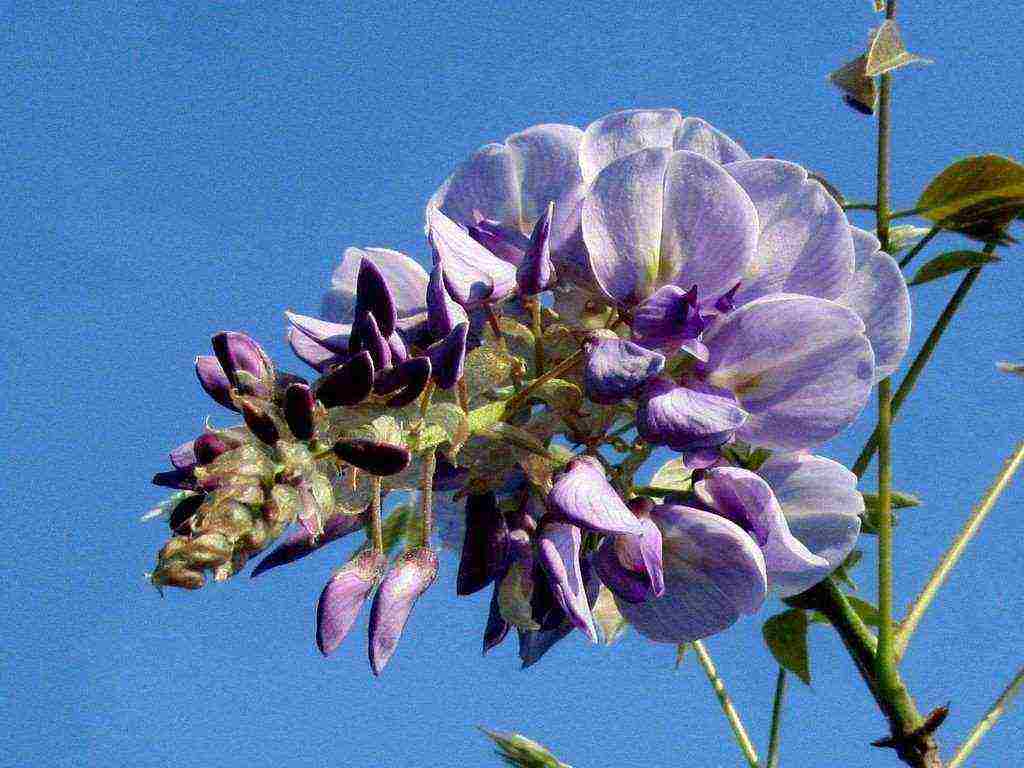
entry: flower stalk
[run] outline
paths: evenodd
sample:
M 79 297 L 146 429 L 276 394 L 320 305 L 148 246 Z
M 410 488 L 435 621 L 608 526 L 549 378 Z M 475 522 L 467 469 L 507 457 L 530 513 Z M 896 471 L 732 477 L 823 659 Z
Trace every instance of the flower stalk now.
M 782 709 L 787 685 L 787 674 L 786 669 L 780 666 L 777 675 L 769 734 L 769 742 L 766 760 L 766 768 L 777 768 L 779 760 L 779 753 Z
M 964 742 L 957 750 L 954 756 L 947 764 L 947 768 L 959 768 L 975 749 L 980 741 L 996 723 L 1005 712 L 1016 696 L 1024 682 L 1024 667 L 1021 667 L 1008 685 L 993 704 L 982 720 L 978 723 Z
M 756 750 L 726 689 L 724 682 L 718 674 L 713 662 L 703 642 L 699 640 L 692 643 L 699 662 L 713 688 L 716 696 L 733 732 L 735 738 L 748 764 L 753 768 L 759 768 L 759 760 Z

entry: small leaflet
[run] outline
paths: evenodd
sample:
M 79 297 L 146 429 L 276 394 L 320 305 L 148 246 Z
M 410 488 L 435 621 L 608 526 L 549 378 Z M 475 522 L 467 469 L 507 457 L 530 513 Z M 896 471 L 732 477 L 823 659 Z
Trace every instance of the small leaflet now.
M 907 51 L 900 36 L 897 23 L 889 18 L 872 35 L 866 60 L 865 73 L 868 77 L 877 76 L 914 63 L 923 64 L 930 64 L 935 62 Z
M 874 79 L 866 75 L 867 57 L 866 53 L 847 63 L 829 75 L 829 80 L 843 92 L 845 102 L 850 106 L 863 114 L 872 115 L 877 105 L 878 95 Z

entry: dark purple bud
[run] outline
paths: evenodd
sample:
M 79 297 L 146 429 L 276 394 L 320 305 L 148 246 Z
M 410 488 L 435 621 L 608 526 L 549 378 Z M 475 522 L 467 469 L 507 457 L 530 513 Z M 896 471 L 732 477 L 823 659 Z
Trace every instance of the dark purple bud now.
M 431 346 L 427 351 L 431 364 L 432 375 L 438 387 L 443 390 L 451 389 L 463 377 L 469 327 L 467 321 L 455 327 L 445 339 Z
M 554 213 L 554 204 L 550 202 L 544 215 L 538 220 L 534 228 L 527 248 L 523 258 L 517 269 L 516 280 L 521 295 L 532 296 L 549 289 L 554 282 L 555 272 L 550 253 L 549 232 Z
M 451 298 L 445 286 L 443 268 L 441 264 L 436 264 L 432 272 L 428 284 L 426 298 L 429 329 L 432 336 L 438 339 L 442 339 L 448 336 L 457 325 L 468 321 L 468 316 L 464 308 Z
M 197 462 L 195 450 L 195 441 L 193 440 L 175 447 L 170 453 L 169 458 L 172 465 L 175 469 L 183 469 L 188 470 L 195 466 Z
M 304 528 L 295 529 L 273 550 L 258 563 L 251 574 L 252 579 L 276 567 L 297 561 L 333 542 L 363 528 L 367 519 L 366 512 L 356 514 L 337 514 L 326 521 L 321 535 L 315 538 L 311 537 Z
M 151 481 L 154 485 L 176 489 L 185 490 L 200 490 L 199 485 L 192 469 L 175 469 L 175 470 L 157 473 L 153 477 Z
M 286 422 L 289 428 L 297 439 L 305 441 L 312 437 L 314 430 L 314 417 L 316 405 L 316 399 L 308 385 L 300 383 L 289 385 L 285 392 L 283 408 Z
M 280 438 L 280 432 L 276 423 L 273 418 L 266 409 L 247 399 L 242 401 L 242 413 L 244 422 L 255 437 L 269 445 L 274 445 Z
M 387 556 L 370 550 L 366 550 L 355 555 L 348 563 L 335 573 L 325 586 L 318 600 L 316 610 L 316 642 L 321 653 L 326 656 L 335 651 L 352 627 L 362 606 L 369 594 L 379 582 L 387 565 Z
M 196 461 L 199 465 L 206 465 L 212 463 L 216 458 L 239 445 L 237 441 L 228 439 L 215 433 L 208 432 L 196 439 L 193 444 Z
M 567 619 L 567 615 L 560 602 L 555 597 L 552 584 L 543 566 L 538 562 L 533 562 L 533 587 L 530 599 L 532 617 L 540 626 L 541 630 L 551 630 L 557 628 Z
M 375 317 L 381 334 L 386 338 L 394 333 L 397 320 L 397 312 L 392 294 L 381 271 L 371 260 L 364 258 L 360 263 L 356 286 L 356 302 L 353 316 L 357 322 L 366 315 L 371 314 Z
M 214 401 L 231 410 L 238 411 L 239 409 L 231 399 L 231 385 L 219 361 L 214 356 L 200 355 L 195 358 L 195 368 L 197 377 L 204 390 Z
M 431 375 L 431 363 L 428 357 L 413 357 L 395 369 L 404 388 L 386 401 L 387 406 L 394 408 L 401 408 L 415 401 L 425 390 Z
M 379 676 L 393 654 L 412 610 L 419 597 L 432 585 L 437 576 L 438 560 L 436 553 L 426 548 L 420 548 L 404 553 L 385 576 L 375 596 L 371 609 L 368 636 L 369 659 L 373 673 Z
M 627 533 L 642 534 L 642 529 L 637 519 L 606 479 L 603 468 L 598 460 L 590 456 L 580 456 L 569 463 L 567 470 L 557 479 L 548 495 L 547 502 L 549 509 L 562 520 L 584 528 L 604 533 Z
M 391 349 L 386 337 L 379 328 L 375 317 L 370 313 L 366 313 L 356 320 L 353 325 L 353 330 L 350 340 L 350 352 L 355 353 L 361 351 L 367 351 L 371 357 L 376 371 L 382 371 L 391 367 Z
M 530 240 L 524 236 L 517 227 L 503 224 L 497 221 L 486 219 L 481 219 L 475 224 L 467 227 L 470 236 L 489 251 L 502 260 L 517 266 L 521 263 L 530 244 Z
M 205 500 L 205 494 L 190 495 L 174 507 L 169 518 L 169 527 L 175 533 L 182 536 L 188 536 L 194 531 L 193 518 Z
M 715 305 L 715 309 L 721 313 L 727 313 L 731 311 L 735 308 L 735 297 L 741 284 L 738 281 L 731 289 L 716 300 Z
M 364 439 L 344 439 L 335 444 L 333 451 L 341 460 L 375 476 L 387 476 L 396 474 L 404 470 L 411 462 L 411 452 L 405 447 Z
M 666 445 L 678 451 L 716 447 L 726 442 L 747 419 L 747 414 L 739 405 L 735 397 L 730 391 L 695 380 L 681 386 L 668 379 L 660 377 L 649 381 L 640 400 L 636 421 L 639 435 L 652 445 Z
M 214 352 L 232 386 L 241 391 L 264 397 L 270 394 L 270 384 L 274 377 L 273 369 L 266 354 L 255 340 L 243 333 L 230 331 L 215 334 L 211 340 Z
M 503 515 L 498 507 L 496 497 L 493 491 L 481 494 L 471 494 L 467 496 L 465 509 L 466 521 L 465 535 L 457 578 L 456 594 L 463 596 L 473 594 L 491 583 L 504 572 L 509 544 L 509 531 Z
M 339 406 L 351 406 L 359 404 L 368 397 L 373 388 L 374 368 L 372 358 L 368 352 L 361 352 L 343 364 L 332 369 L 315 383 L 315 397 L 328 408 Z
M 469 474 L 469 469 L 454 465 L 441 453 L 437 451 L 433 481 L 433 491 L 452 491 L 460 489 Z
M 584 388 L 587 395 L 593 402 L 606 405 L 615 404 L 633 395 L 644 386 L 646 382 L 662 370 L 666 361 L 663 355 L 626 340 L 594 334 L 586 344 L 587 361 L 584 372 Z
M 592 642 L 598 642 L 597 632 L 589 606 L 581 574 L 580 555 L 582 539 L 580 529 L 576 526 L 548 518 L 542 521 L 538 541 L 539 561 L 546 571 L 550 584 L 552 595 L 575 626 L 585 633 Z
M 493 586 L 488 615 L 483 637 L 483 654 L 502 643 L 508 634 L 511 625 L 504 618 L 501 613 L 498 597 L 499 591 L 498 582 Z

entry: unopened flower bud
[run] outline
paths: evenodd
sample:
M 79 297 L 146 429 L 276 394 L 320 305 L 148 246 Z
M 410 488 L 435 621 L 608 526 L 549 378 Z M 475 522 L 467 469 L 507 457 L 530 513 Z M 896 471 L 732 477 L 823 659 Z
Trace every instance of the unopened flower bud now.
M 528 247 L 516 271 L 516 279 L 521 295 L 532 296 L 547 290 L 554 282 L 555 272 L 550 253 L 549 233 L 554 213 L 554 203 L 549 203 L 544 215 L 538 220 L 533 230 Z
M 379 676 L 393 654 L 412 610 L 417 600 L 433 583 L 437 576 L 438 560 L 436 553 L 427 548 L 418 548 L 404 553 L 384 578 L 376 594 L 372 605 L 369 626 L 369 659 L 373 673 Z
M 448 293 L 444 281 L 444 272 L 441 264 L 436 264 L 432 272 L 428 284 L 426 296 L 429 329 L 434 338 L 445 339 L 457 325 L 468 321 L 468 316 L 464 308 L 453 300 Z
M 427 351 L 431 364 L 431 373 L 438 387 L 443 390 L 451 389 L 463 377 L 469 327 L 469 323 L 461 323 L 452 330 L 445 339 L 431 346 Z
M 332 369 L 317 381 L 315 388 L 315 395 L 319 401 L 329 408 L 339 406 L 351 406 L 359 404 L 368 397 L 373 388 L 374 372 L 374 364 L 369 352 L 364 351 L 355 355 L 345 363 Z
M 251 574 L 254 578 L 271 569 L 297 561 L 330 543 L 364 528 L 367 520 L 366 511 L 355 514 L 340 513 L 334 515 L 325 522 L 322 535 L 314 539 L 303 529 L 295 530 L 259 562 Z
M 244 333 L 228 331 L 215 334 L 211 340 L 216 357 L 232 386 L 240 391 L 262 397 L 270 396 L 275 377 L 274 370 L 269 358 L 257 342 Z
M 375 318 L 372 313 L 367 313 L 355 320 L 349 342 L 349 350 L 354 353 L 364 351 L 370 354 L 376 371 L 386 370 L 391 367 L 391 349 L 386 336 L 381 331 Z
M 280 438 L 280 431 L 275 421 L 266 408 L 249 399 L 242 400 L 242 415 L 247 427 L 261 441 L 269 445 L 275 444 Z
M 239 410 L 232 400 L 231 393 L 231 384 L 220 363 L 215 356 L 201 355 L 195 358 L 195 368 L 197 377 L 202 387 L 213 400 L 234 412 Z
M 508 528 L 504 517 L 499 509 L 494 492 L 467 495 L 465 511 L 466 529 L 457 578 L 457 595 L 470 595 L 482 589 L 499 577 L 505 567 L 509 543 Z
M 365 600 L 379 582 L 387 565 L 387 557 L 370 549 L 357 554 L 344 566 L 335 573 L 325 586 L 318 600 L 316 610 L 316 642 L 321 653 L 326 656 L 335 651 L 351 629 Z
M 283 411 L 289 428 L 297 439 L 305 441 L 312 437 L 314 430 L 314 420 L 316 400 L 309 386 L 301 382 L 289 385 L 285 392 Z
M 171 530 L 180 535 L 189 535 L 194 529 L 194 518 L 205 498 L 202 494 L 195 494 L 187 497 L 172 510 L 168 523 Z
M 207 533 L 190 540 L 188 548 L 184 555 L 192 567 L 206 568 L 218 566 L 230 560 L 232 552 L 232 546 L 227 537 L 221 533 Z
M 202 435 L 193 442 L 193 449 L 197 464 L 203 465 L 210 464 L 221 455 L 238 446 L 238 442 L 226 438 L 215 433 L 208 433 Z
M 372 315 L 375 319 L 383 338 L 391 337 L 397 322 L 397 312 L 391 291 L 379 267 L 370 260 L 365 258 L 361 260 L 356 282 L 356 302 L 354 310 L 354 317 L 357 322 L 366 315 Z
M 344 439 L 335 444 L 333 452 L 344 461 L 375 476 L 387 476 L 396 474 L 404 470 L 411 461 L 411 452 L 406 447 L 365 439 Z
M 395 369 L 403 388 L 385 402 L 388 406 L 394 408 L 401 408 L 415 401 L 426 388 L 431 376 L 431 360 L 427 357 L 413 357 Z
M 160 567 L 149 576 L 150 581 L 155 587 L 168 586 L 194 590 L 202 588 L 206 582 L 202 571 L 187 568 L 179 564 L 174 564 L 167 567 Z

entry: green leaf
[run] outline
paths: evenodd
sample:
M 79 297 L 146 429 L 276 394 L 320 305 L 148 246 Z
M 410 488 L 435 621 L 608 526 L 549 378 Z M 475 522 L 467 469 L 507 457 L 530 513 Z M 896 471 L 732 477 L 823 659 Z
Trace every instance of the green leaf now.
M 577 414 L 583 402 L 583 393 L 579 386 L 563 379 L 551 379 L 532 392 L 529 399 L 542 401 L 558 413 Z
M 943 254 L 934 258 L 919 269 L 908 285 L 918 285 L 938 279 L 957 272 L 982 266 L 986 264 L 1000 261 L 1000 258 L 992 254 L 977 251 L 965 250 L 958 250 Z
M 496 752 L 502 759 L 506 765 L 513 766 L 517 768 L 570 768 L 570 766 L 559 761 L 552 752 L 542 745 L 517 733 L 506 733 L 494 731 L 481 727 L 481 731 L 491 739 L 497 747 Z
M 863 533 L 871 535 L 877 534 L 879 511 L 879 503 L 877 494 L 861 492 L 865 506 L 865 510 L 861 516 Z M 894 511 L 898 509 L 916 507 L 921 505 L 921 500 L 914 495 L 897 491 L 891 491 L 891 513 L 893 526 L 898 524 L 899 518 Z
M 953 164 L 940 173 L 926 188 L 917 201 L 917 208 L 922 210 L 922 215 L 935 222 L 964 224 L 981 220 L 1000 212 L 1012 210 L 1011 219 L 1024 207 L 1024 166 L 1009 158 L 997 155 L 970 156 Z
M 853 590 L 857 590 L 857 584 L 854 582 L 849 573 L 859 563 L 863 556 L 863 552 L 858 549 L 853 549 L 832 575 L 833 578 L 847 585 Z
M 893 257 L 897 256 L 902 252 L 917 244 L 922 238 L 930 232 L 930 228 L 919 227 L 912 225 L 898 225 L 890 228 L 888 242 L 889 242 L 888 253 Z
M 872 35 L 869 49 L 865 66 L 865 74 L 869 77 L 874 77 L 914 63 L 929 64 L 934 62 L 907 51 L 900 36 L 897 23 L 891 19 L 887 19 Z
M 864 54 L 847 63 L 829 75 L 829 80 L 846 95 L 847 100 L 870 114 L 874 114 L 878 99 L 878 94 L 875 80 L 865 74 L 868 55 Z
M 688 491 L 691 487 L 691 481 L 692 469 L 686 467 L 683 459 L 677 458 L 668 461 L 660 467 L 651 479 L 650 485 L 656 488 L 681 491 Z
M 878 627 L 881 622 L 881 616 L 877 607 L 869 602 L 852 595 L 846 595 L 847 599 L 854 611 L 859 615 L 863 622 L 869 626 Z
M 784 668 L 794 673 L 806 684 L 810 684 L 809 660 L 807 642 L 808 619 L 806 613 L 800 609 L 791 609 L 767 619 L 762 629 L 766 644 L 777 662 Z

